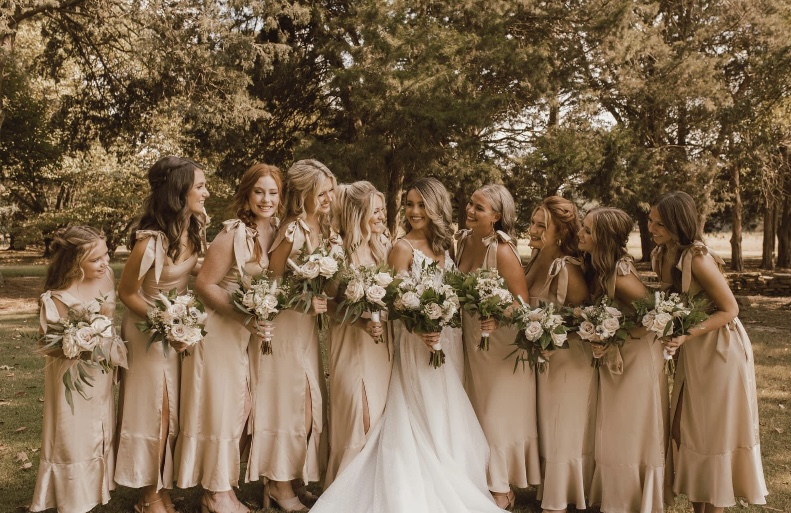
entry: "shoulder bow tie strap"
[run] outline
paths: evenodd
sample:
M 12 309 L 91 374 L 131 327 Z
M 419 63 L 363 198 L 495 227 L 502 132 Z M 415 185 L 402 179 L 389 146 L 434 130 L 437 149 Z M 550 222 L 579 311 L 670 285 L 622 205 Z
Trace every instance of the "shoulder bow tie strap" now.
M 578 262 L 578 261 L 570 257 L 562 257 L 554 260 L 549 270 L 549 277 L 553 280 L 557 280 L 556 294 L 557 300 L 560 305 L 564 306 L 568 290 L 568 273 L 567 264 Z
M 39 301 L 40 305 L 40 327 L 45 334 L 48 330 L 48 324 L 57 322 L 60 318 L 60 315 L 52 298 L 51 291 L 47 291 L 41 294 Z
M 233 248 L 235 261 L 240 274 L 244 274 L 244 263 L 249 260 L 254 251 L 255 238 L 253 231 L 248 229 L 246 225 L 241 220 L 235 219 L 233 220 L 228 220 L 223 223 L 223 229 L 224 231 L 233 233 Z
M 165 245 L 166 239 L 164 233 L 159 231 L 143 230 L 138 230 L 135 236 L 137 241 L 142 241 L 147 238 L 144 254 L 142 258 L 138 279 L 142 279 L 153 264 L 155 271 L 155 283 L 159 282 L 162 270 L 164 266 L 166 256 Z
M 611 298 L 615 298 L 615 291 L 616 281 L 618 276 L 624 276 L 632 273 L 639 277 L 630 258 L 624 257 L 616 262 L 615 270 L 606 283 L 606 293 Z
M 708 255 L 712 257 L 720 269 L 724 268 L 724 260 L 712 251 L 702 242 L 697 241 L 684 251 L 676 267 L 682 272 L 682 292 L 687 293 L 691 285 L 692 275 L 692 261 L 695 256 L 700 255 Z

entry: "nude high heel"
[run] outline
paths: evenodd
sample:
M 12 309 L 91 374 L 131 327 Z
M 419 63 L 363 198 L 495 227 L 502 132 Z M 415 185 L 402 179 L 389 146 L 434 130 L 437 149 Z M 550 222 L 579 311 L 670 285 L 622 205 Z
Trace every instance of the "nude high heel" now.
M 269 479 L 264 478 L 263 508 L 271 508 L 271 503 L 274 502 L 278 507 L 280 509 L 288 513 L 306 513 L 310 511 L 308 507 L 303 504 L 298 496 L 291 497 L 289 498 L 279 499 L 271 495 Z
M 153 501 L 149 502 L 145 502 L 142 497 L 135 506 L 134 504 L 133 508 L 136 513 L 145 513 L 148 508 L 153 504 L 162 501 L 161 497 Z

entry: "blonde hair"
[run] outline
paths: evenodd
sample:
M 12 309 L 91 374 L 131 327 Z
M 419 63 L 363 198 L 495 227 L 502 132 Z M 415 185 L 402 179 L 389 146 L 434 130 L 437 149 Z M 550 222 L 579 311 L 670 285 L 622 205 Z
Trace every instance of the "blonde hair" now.
M 430 246 L 434 254 L 441 254 L 446 250 L 450 249 L 453 235 L 451 202 L 447 191 L 443 184 L 435 178 L 429 177 L 419 179 L 411 184 L 405 191 L 414 190 L 420 194 L 423 200 L 426 212 L 430 220 L 427 237 Z M 403 220 L 402 225 L 406 233 L 411 232 L 411 226 L 405 216 Z
M 285 203 L 286 217 L 306 218 L 306 198 L 312 198 L 313 204 L 317 206 L 319 192 L 325 180 L 330 180 L 334 189 L 337 185 L 336 176 L 323 164 L 315 159 L 308 159 L 295 162 L 287 171 Z M 323 236 L 329 236 L 330 228 L 330 220 L 329 215 L 321 215 L 318 220 Z
M 533 212 L 540 210 L 545 213 L 545 221 L 548 227 L 550 222 L 556 227 L 561 252 L 566 256 L 579 256 L 578 239 L 578 234 L 581 224 L 576 206 L 568 199 L 558 196 L 550 196 L 545 198 L 542 202 Z
M 386 249 L 381 237 L 375 236 L 371 233 L 369 221 L 375 209 L 375 199 L 379 197 L 384 207 L 385 201 L 384 195 L 379 191 L 368 181 L 358 181 L 351 184 L 342 184 L 338 186 L 334 208 L 334 221 L 335 229 L 342 238 L 345 253 L 351 263 L 354 258 L 357 250 L 365 244 L 369 246 L 375 261 L 381 264 L 386 258 Z
M 487 184 L 476 190 L 486 197 L 493 211 L 500 214 L 500 219 L 494 223 L 494 230 L 499 230 L 504 232 L 515 239 L 516 212 L 515 203 L 512 196 L 505 186 L 498 184 Z
M 621 259 L 629 256 L 626 248 L 629 236 L 634 225 L 633 219 L 625 212 L 619 209 L 610 207 L 597 207 L 588 212 L 586 217 L 590 217 L 592 222 L 591 238 L 595 244 L 592 252 L 586 254 L 584 258 L 584 265 L 586 277 L 591 290 L 595 288 L 590 285 L 597 285 L 603 294 L 607 293 L 607 282 L 615 271 L 617 262 Z
M 106 235 L 91 226 L 71 226 L 58 230 L 54 235 L 51 244 L 52 255 L 45 281 L 45 290 L 61 290 L 67 288 L 82 272 L 80 265 L 100 240 L 104 240 Z

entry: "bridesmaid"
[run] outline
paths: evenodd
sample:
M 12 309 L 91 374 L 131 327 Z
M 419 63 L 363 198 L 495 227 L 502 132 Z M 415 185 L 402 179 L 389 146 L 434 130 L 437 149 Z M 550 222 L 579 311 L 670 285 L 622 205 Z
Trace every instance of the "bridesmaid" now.
M 232 208 L 238 218 L 225 221 L 222 229 L 210 246 L 195 284 L 196 291 L 207 307 L 206 336 L 182 363 L 180 430 L 176 448 L 177 485 L 182 488 L 190 488 L 200 483 L 205 491 L 201 501 L 202 513 L 237 513 L 250 511 L 237 499 L 232 488 L 238 486 L 240 467 L 240 452 L 251 409 L 251 395 L 256 379 L 260 352 L 258 323 L 232 306 L 231 293 L 237 289 L 240 276 L 259 277 L 268 267 L 267 251 L 274 237 L 282 188 L 282 175 L 277 167 L 257 163 L 244 173 L 234 196 Z
M 329 337 L 329 359 L 330 416 L 329 431 L 330 456 L 324 486 L 328 487 L 337 475 L 363 448 L 369 428 L 378 422 L 383 413 L 393 364 L 389 338 L 380 322 L 375 323 L 365 316 L 351 325 L 332 321 Z M 390 244 L 386 236 L 384 197 L 369 181 L 359 181 L 351 184 L 338 186 L 335 223 L 342 240 L 347 263 L 351 266 L 377 266 L 386 262 Z M 374 338 L 383 338 L 382 342 L 375 343 Z
M 90 399 L 86 399 L 76 392 L 72 394 L 73 408 L 67 403 L 62 378 L 76 361 L 64 357 L 61 349 L 46 354 L 44 372 L 44 396 L 41 459 L 30 511 L 36 512 L 54 508 L 63 513 L 85 513 L 100 504 L 107 504 L 115 485 L 113 481 L 114 459 L 112 440 L 114 429 L 114 406 L 113 375 L 94 368 L 86 369 L 94 384 L 86 390 Z M 47 333 L 48 325 L 68 316 L 69 309 L 83 309 L 112 318 L 115 310 L 114 276 L 108 266 L 109 258 L 104 235 L 93 228 L 85 226 L 74 226 L 58 231 L 52 243 L 53 256 L 47 272 L 45 286 L 47 290 L 40 298 L 40 320 L 42 333 Z
M 662 345 L 652 333 L 641 327 L 633 330 L 621 348 L 610 346 L 604 351 L 600 345 L 591 346 L 595 355 L 605 359 L 599 369 L 599 397 L 596 417 L 595 468 L 590 498 L 591 504 L 599 504 L 603 513 L 663 513 L 664 461 L 668 431 L 668 384 L 663 369 Z M 598 207 L 588 213 L 579 232 L 579 248 L 585 252 L 584 265 L 586 278 L 594 304 L 605 296 L 617 301 L 624 315 L 634 316 L 632 302 L 645 297 L 647 290 L 638 276 L 625 247 L 635 222 L 624 212 L 616 208 Z
M 536 412 L 536 384 L 533 370 L 528 368 L 514 372 L 512 360 L 506 357 L 513 351 L 511 346 L 516 336 L 515 328 L 497 327 L 495 321 L 474 316 L 464 311 L 462 315 L 466 373 L 465 385 L 472 404 L 489 444 L 490 456 L 487 477 L 489 488 L 498 506 L 504 509 L 513 508 L 515 497 L 510 485 L 523 488 L 541 483 Z M 528 298 L 527 285 L 513 234 L 516 215 L 513 197 L 503 185 L 485 185 L 473 193 L 466 207 L 466 228 L 455 235 L 458 240 L 457 268 L 466 273 L 480 269 L 496 269 L 513 295 L 527 302 Z M 488 351 L 477 350 L 482 330 L 490 332 L 490 347 Z M 520 390 L 515 401 L 513 390 Z
M 309 314 L 295 309 L 282 312 L 274 320 L 275 329 L 271 355 L 262 357 L 255 397 L 254 414 L 255 422 L 247 476 L 252 481 L 262 475 L 265 483 L 263 502 L 266 508 L 273 499 L 284 511 L 308 511 L 302 501 L 315 499 L 304 489 L 304 482 L 319 482 L 326 466 L 325 398 L 326 390 L 319 346 L 319 335 L 315 315 L 327 312 L 327 299 L 314 296 Z M 339 240 L 331 236 L 330 215 L 336 181 L 335 177 L 326 166 L 315 160 L 300 160 L 292 165 L 287 174 L 286 199 L 286 217 L 269 249 L 270 259 L 269 269 L 273 277 L 281 277 L 288 271 L 287 260 L 298 261 L 301 253 L 311 254 L 320 245 L 332 247 Z
M 686 192 L 676 191 L 663 194 L 652 206 L 649 216 L 649 230 L 657 247 L 652 255 L 652 264 L 663 289 L 695 295 L 702 292 L 711 304 L 710 317 L 692 329 L 690 335 L 663 340 L 669 353 L 679 352 L 671 402 L 671 413 L 673 449 L 668 466 L 673 469 L 672 493 L 687 495 L 697 513 L 719 513 L 736 503 L 736 497 L 742 497 L 752 504 L 765 504 L 766 487 L 761 463 L 758 413 L 753 354 L 750 341 L 738 317 L 738 305 L 722 272 L 724 262 L 703 243 L 697 210 L 692 198 Z
M 593 472 L 593 441 L 597 392 L 596 373 L 590 364 L 592 356 L 590 347 L 576 337 L 568 337 L 569 348 L 549 352 L 547 371 L 537 374 L 537 393 L 538 427 L 543 483 L 538 487 L 537 498 L 542 501 L 542 511 L 565 511 L 569 503 L 575 504 L 577 509 L 585 509 Z M 588 297 L 588 291 L 578 258 L 578 233 L 580 224 L 576 207 L 570 200 L 556 196 L 549 196 L 533 212 L 529 230 L 530 246 L 535 250 L 525 270 L 531 306 L 538 307 L 540 302 L 553 303 L 556 307 L 581 305 Z
M 147 171 L 151 191 L 144 203 L 144 214 L 134 225 L 129 245 L 131 252 L 120 277 L 118 294 L 127 309 L 122 322 L 122 337 L 128 341 L 129 369 L 123 373 L 119 409 L 118 453 L 115 480 L 118 485 L 142 489 L 139 501 L 134 508 L 137 513 L 159 513 L 175 509 L 168 493 L 174 482 L 173 452 L 178 431 L 180 360 L 178 353 L 185 348 L 175 344 L 169 351 L 160 340 L 148 347 L 149 335 L 138 330 L 135 324 L 144 320 L 158 293 L 176 288 L 180 294 L 186 292 L 191 273 L 197 270 L 198 253 L 201 246 L 200 233 L 205 201 L 209 196 L 203 171 L 199 165 L 189 159 L 171 156 L 160 159 Z

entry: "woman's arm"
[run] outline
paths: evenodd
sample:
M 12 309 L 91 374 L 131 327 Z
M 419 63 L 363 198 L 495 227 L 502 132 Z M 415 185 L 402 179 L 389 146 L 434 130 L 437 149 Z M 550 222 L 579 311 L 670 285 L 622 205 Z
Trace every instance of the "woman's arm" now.
M 529 296 L 526 278 L 520 260 L 510 247 L 506 244 L 499 244 L 497 250 L 497 266 L 498 273 L 502 276 L 506 283 L 509 290 L 515 298 L 520 297 L 524 302 L 528 302 Z
M 122 271 L 118 287 L 118 296 L 122 303 L 132 312 L 136 315 L 142 318 L 146 318 L 148 306 L 143 299 L 138 293 L 145 277 L 138 279 L 140 269 L 143 256 L 145 253 L 147 244 L 145 240 L 139 240 L 134 246 Z
M 568 271 L 568 286 L 566 300 L 564 306 L 579 306 L 589 299 L 589 290 L 583 274 L 579 266 L 566 264 Z
M 412 260 L 412 247 L 406 242 L 400 239 L 392 248 L 388 257 L 388 265 L 397 272 L 408 271 Z

